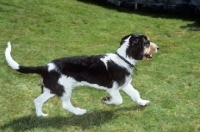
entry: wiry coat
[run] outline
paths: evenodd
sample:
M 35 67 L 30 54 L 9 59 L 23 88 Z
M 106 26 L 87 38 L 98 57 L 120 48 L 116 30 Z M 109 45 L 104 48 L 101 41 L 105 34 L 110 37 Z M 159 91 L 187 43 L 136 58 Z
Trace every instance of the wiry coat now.
M 111 53 L 103 55 L 89 56 L 83 56 L 67 57 L 54 60 L 49 63 L 45 66 L 39 66 L 33 67 L 21 66 L 16 62 L 12 58 L 10 54 L 11 50 L 11 46 L 9 42 L 5 53 L 8 64 L 14 69 L 22 73 L 36 73 L 40 75 L 42 79 L 41 84 L 42 84 L 43 92 L 39 97 L 34 100 L 36 109 L 37 116 L 43 116 L 47 115 L 42 112 L 42 106 L 44 102 L 55 95 L 59 96 L 63 103 L 63 108 L 68 110 L 73 113 L 77 115 L 83 115 L 87 111 L 73 106 L 70 101 L 71 93 L 74 87 L 85 85 L 105 90 L 109 93 L 110 97 L 106 97 L 102 99 L 102 102 L 108 104 L 113 104 L 118 105 L 122 103 L 122 98 L 119 92 L 121 89 L 131 97 L 135 101 L 139 104 L 143 106 L 148 105 L 149 101 L 141 99 L 138 91 L 133 88 L 130 83 L 132 78 L 133 71 L 132 69 L 138 60 L 141 60 L 145 58 L 149 59 L 152 53 L 156 53 L 158 48 L 157 46 L 149 41 L 146 36 L 139 34 L 131 34 L 123 37 L 121 41 L 120 46 L 116 53 Z

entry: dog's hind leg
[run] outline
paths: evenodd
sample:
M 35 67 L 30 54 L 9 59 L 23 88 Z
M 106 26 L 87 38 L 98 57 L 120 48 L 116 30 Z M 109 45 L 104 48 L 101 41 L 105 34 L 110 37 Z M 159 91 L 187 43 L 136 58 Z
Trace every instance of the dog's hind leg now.
M 62 98 L 61 96 L 62 104 L 62 105 L 64 109 L 69 111 L 75 114 L 76 115 L 82 115 L 86 113 L 87 111 L 84 109 L 77 108 L 73 106 L 70 100 L 71 96 L 72 90 L 66 90 L 66 92 L 64 92 Z
M 130 96 L 133 101 L 142 106 L 147 106 L 150 102 L 151 101 L 141 99 L 140 96 L 139 92 L 133 88 L 131 84 L 129 84 L 122 89 L 126 94 Z
M 75 85 L 75 80 L 71 78 L 65 76 L 61 76 L 59 79 L 59 81 L 58 81 L 60 85 L 62 85 L 64 88 L 65 93 L 64 91 L 61 97 L 60 97 L 62 101 L 62 106 L 64 109 L 69 111 L 75 114 L 76 115 L 82 115 L 86 113 L 87 111 L 83 109 L 77 108 L 73 106 L 70 100 L 73 88 L 74 83 Z
M 44 87 L 43 88 L 43 93 L 34 100 L 35 107 L 36 111 L 36 115 L 39 116 L 43 116 L 43 117 L 48 115 L 46 113 L 45 115 L 42 111 L 42 107 L 44 103 L 45 102 L 49 99 L 55 95 L 56 94 L 52 94 L 49 89 L 48 89 Z
M 102 103 L 111 104 L 118 105 L 122 104 L 123 100 L 121 95 L 120 94 L 119 90 L 115 89 L 110 89 L 112 90 L 107 90 L 108 94 L 109 92 L 110 97 L 104 97 L 101 101 Z

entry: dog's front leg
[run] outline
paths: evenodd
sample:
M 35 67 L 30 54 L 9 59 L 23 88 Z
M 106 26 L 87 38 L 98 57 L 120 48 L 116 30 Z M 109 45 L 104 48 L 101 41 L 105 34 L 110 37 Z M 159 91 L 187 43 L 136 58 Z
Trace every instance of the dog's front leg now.
M 122 89 L 126 94 L 130 96 L 133 101 L 142 106 L 147 106 L 150 102 L 151 101 L 141 99 L 140 96 L 139 92 L 135 89 L 133 88 L 131 84 L 129 84 Z
M 108 89 L 107 92 L 109 93 L 110 97 L 104 97 L 101 101 L 102 103 L 111 104 L 118 105 L 122 104 L 123 100 L 118 89 Z

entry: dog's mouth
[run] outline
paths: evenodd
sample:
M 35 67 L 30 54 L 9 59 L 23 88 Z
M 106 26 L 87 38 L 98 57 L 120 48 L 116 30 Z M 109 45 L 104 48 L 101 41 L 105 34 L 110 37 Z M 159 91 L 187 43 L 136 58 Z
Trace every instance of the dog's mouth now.
M 145 54 L 144 57 L 144 59 L 149 60 L 152 58 L 152 54 L 148 55 L 150 54 Z

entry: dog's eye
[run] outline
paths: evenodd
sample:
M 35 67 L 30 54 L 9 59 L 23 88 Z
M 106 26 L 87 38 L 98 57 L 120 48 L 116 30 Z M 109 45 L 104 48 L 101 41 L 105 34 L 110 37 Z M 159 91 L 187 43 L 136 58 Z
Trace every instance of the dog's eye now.
M 150 41 L 146 41 L 145 44 L 145 46 L 149 47 L 150 45 Z

